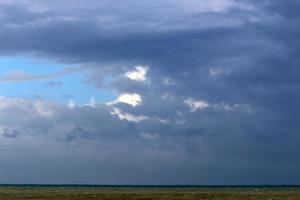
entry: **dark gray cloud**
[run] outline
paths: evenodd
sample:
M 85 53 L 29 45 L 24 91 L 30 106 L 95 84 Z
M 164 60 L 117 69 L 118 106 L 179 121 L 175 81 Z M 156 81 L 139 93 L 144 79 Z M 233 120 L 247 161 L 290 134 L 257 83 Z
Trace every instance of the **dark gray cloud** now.
M 70 10 L 63 4 L 58 8 L 46 4 L 29 3 L 32 9 L 23 4 L 0 5 L 0 22 L 2 26 L 0 33 L 0 55 L 22 55 L 38 57 L 64 63 L 80 65 L 80 70 L 86 69 L 86 82 L 100 88 L 109 88 L 118 91 L 120 95 L 126 93 L 131 94 L 135 93 L 141 95 L 141 105 L 133 106 L 119 99 L 109 104 L 98 104 L 92 101 L 89 106 L 64 106 L 42 100 L 0 99 L 0 125 L 3 142 L 1 154 L 3 161 L 3 179 L 13 182 L 90 183 L 123 184 L 127 183 L 144 184 L 299 184 L 300 147 L 299 128 L 299 56 L 299 3 L 295 1 L 218 1 L 200 2 L 188 1 L 186 5 L 177 1 L 169 7 L 170 1 L 149 3 L 148 9 L 133 1 L 128 6 L 120 5 L 115 9 L 112 3 L 90 3 L 96 7 L 77 4 Z M 145 82 L 126 77 L 126 72 L 135 70 L 136 65 L 148 66 Z M 23 175 L 14 178 L 10 176 L 21 168 L 27 168 L 29 176 Z M 18 159 L 19 152 L 27 160 Z M 34 160 L 31 164 L 27 159 Z

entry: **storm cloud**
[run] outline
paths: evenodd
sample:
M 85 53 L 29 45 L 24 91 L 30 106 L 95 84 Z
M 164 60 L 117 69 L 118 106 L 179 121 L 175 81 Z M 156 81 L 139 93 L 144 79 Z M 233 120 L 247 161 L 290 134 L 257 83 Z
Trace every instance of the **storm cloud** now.
M 2 80 L 17 81 L 31 81 L 38 79 L 48 79 L 52 84 L 51 78 L 75 72 L 84 75 L 86 83 L 100 90 L 106 89 L 117 91 L 117 97 L 111 102 L 98 102 L 93 99 L 85 105 L 65 105 L 45 99 L 30 99 L 4 96 L 0 98 L 0 135 L 1 183 L 88 183 L 111 184 L 299 184 L 300 165 L 299 126 L 300 98 L 299 37 L 300 31 L 299 4 L 296 0 L 260 1 L 235 0 L 209 1 L 146 1 L 142 3 L 134 0 L 124 3 L 113 1 L 89 1 L 85 3 L 65 1 L 42 1 L 3 1 L 0 5 L 0 55 L 6 57 L 25 56 L 77 67 L 63 68 L 61 72 L 40 76 L 28 74 L 2 74 Z

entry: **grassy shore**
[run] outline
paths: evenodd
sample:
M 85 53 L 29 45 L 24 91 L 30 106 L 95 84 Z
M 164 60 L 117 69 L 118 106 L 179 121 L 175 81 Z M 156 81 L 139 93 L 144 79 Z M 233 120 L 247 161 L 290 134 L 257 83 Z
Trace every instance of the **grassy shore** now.
M 216 188 L 203 188 L 199 187 L 183 188 L 163 188 L 159 187 L 155 188 L 153 187 L 149 188 L 137 187 L 139 188 L 131 187 L 59 187 L 53 186 L 49 187 L 29 186 L 0 186 L 0 199 L 3 200 L 76 200 L 157 200 L 225 200 L 300 200 L 300 187 L 274 187 L 268 188 L 256 187 L 251 187 L 247 188 L 243 187 L 240 188 L 236 187 L 232 188 L 228 187 Z

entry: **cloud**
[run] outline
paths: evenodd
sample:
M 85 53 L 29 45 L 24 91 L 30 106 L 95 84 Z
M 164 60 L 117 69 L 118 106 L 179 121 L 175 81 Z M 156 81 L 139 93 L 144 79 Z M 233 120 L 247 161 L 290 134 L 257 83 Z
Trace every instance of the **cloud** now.
M 16 138 L 19 134 L 20 133 L 14 130 L 4 129 L 2 133 L 0 134 L 3 136 L 7 138 Z
M 185 100 L 184 99 L 184 103 L 188 105 L 192 113 L 193 112 L 194 112 L 198 110 L 206 108 L 210 106 L 208 102 L 201 100 L 194 100 L 190 98 L 189 98 Z
M 3 82 L 14 81 L 20 81 L 29 80 L 33 80 L 37 78 L 41 78 L 36 76 L 35 76 L 22 71 L 12 71 L 7 74 L 3 76 L 2 76 L 0 80 Z
M 117 108 L 114 108 L 113 106 L 111 113 L 112 115 L 116 115 L 122 120 L 124 119 L 128 121 L 137 122 L 144 120 L 145 120 L 149 117 L 143 116 L 135 116 L 129 113 L 125 113 L 121 110 Z
M 253 113 L 253 111 L 248 104 L 233 104 L 233 105 L 226 103 L 222 102 L 213 104 L 201 99 L 195 100 L 191 98 L 188 98 L 184 100 L 184 103 L 189 107 L 191 112 L 195 112 L 206 108 L 221 109 L 222 109 L 226 111 L 232 111 L 236 110 L 250 112 L 248 113 Z
M 68 0 L 60 1 L 56 0 L 52 1 L 43 1 L 42 3 L 37 1 L 31 0 L 23 1 L 25 0 L 11 0 L 13 1 L 2 0 L 0 4 L 9 5 L 25 5 L 30 8 L 34 10 L 42 11 L 47 10 L 58 10 L 63 11 L 75 9 L 91 9 L 100 8 L 115 9 L 121 11 L 126 8 L 134 11 L 134 7 L 138 7 L 150 10 L 154 8 L 165 8 L 166 6 L 178 8 L 179 12 L 219 12 L 238 6 L 243 3 L 232 0 L 202 0 L 198 1 L 194 0 L 185 1 L 177 0 L 165 0 L 161 1 L 159 0 L 147 1 L 142 3 L 136 0 L 130 0 L 126 3 L 120 3 L 115 0 L 112 1 L 104 0 L 100 2 L 92 0 L 88 0 L 87 2 L 83 3 L 79 1 L 72 1 Z
M 146 80 L 146 76 L 148 69 L 148 67 L 141 66 L 137 66 L 136 65 L 135 70 L 131 71 L 125 73 L 125 76 L 132 80 L 139 81 L 144 81 Z
M 134 107 L 140 105 L 142 103 L 142 99 L 141 95 L 140 95 L 136 93 L 124 93 L 120 95 L 119 95 L 116 100 L 112 102 L 109 102 L 106 104 L 111 105 L 117 104 L 119 103 L 123 103 L 128 104 Z
M 97 104 L 94 97 L 93 97 L 92 98 L 91 97 L 89 101 L 86 105 L 85 103 L 85 106 L 95 107 Z
M 299 59 L 299 4 L 295 1 L 195 1 L 132 1 L 124 3 L 109 1 L 89 1 L 82 3 L 65 1 L 55 2 L 17 1 L 0 6 L 0 21 L 2 25 L 0 36 L 0 55 L 5 56 L 31 56 L 41 59 L 49 59 L 65 65 L 78 66 L 86 78 L 86 83 L 101 90 L 108 89 L 119 94 L 114 101 L 102 104 L 91 99 L 87 106 L 76 105 L 72 102 L 63 105 L 46 100 L 0 97 L 0 125 L 2 172 L 3 180 L 39 182 L 43 179 L 54 182 L 106 183 L 201 184 L 299 184 L 300 161 L 297 155 L 300 151 L 299 146 L 299 82 L 300 78 Z M 2 75 L 1 81 L 9 82 L 51 79 L 71 73 L 72 69 L 48 75 L 28 74 L 23 66 L 22 70 Z M 74 99 L 81 91 L 71 92 L 67 99 Z M 27 172 L 16 176 L 17 171 Z M 37 175 L 36 171 L 44 172 Z
M 182 110 L 180 117 L 186 120 L 184 124 L 169 123 L 165 124 L 147 117 L 137 116 L 121 111 L 115 115 L 103 104 L 96 107 L 84 106 L 77 106 L 71 109 L 66 106 L 44 101 L 2 97 L 0 103 L 0 122 L 4 135 L 0 133 L 3 159 L 6 173 L 12 174 L 15 170 L 8 170 L 11 162 L 15 162 L 19 167 L 33 166 L 35 170 L 28 170 L 21 177 L 34 182 L 42 183 L 46 178 L 47 182 L 63 183 L 66 178 L 75 182 L 101 183 L 107 182 L 112 184 L 119 182 L 119 178 L 112 175 L 120 169 L 125 173 L 130 175 L 131 179 L 126 179 L 123 183 L 154 183 L 158 181 L 165 184 L 175 182 L 199 183 L 198 178 L 202 177 L 202 184 L 210 181 L 224 183 L 214 173 L 234 169 L 239 176 L 229 177 L 233 178 L 232 183 L 249 180 L 247 176 L 255 177 L 251 182 L 265 182 L 265 178 L 259 179 L 267 171 L 254 170 L 255 166 L 266 167 L 274 173 L 288 168 L 297 173 L 299 160 L 295 157 L 285 157 L 297 149 L 297 143 L 300 139 L 297 135 L 293 135 L 289 138 L 277 135 L 281 140 L 270 139 L 267 134 L 265 140 L 257 139 L 253 131 L 260 131 L 261 135 L 265 130 L 258 127 L 253 127 L 253 123 L 262 125 L 270 120 L 263 117 L 257 118 L 245 113 L 235 115 L 217 110 L 213 112 L 186 112 Z M 53 166 L 49 170 L 42 165 L 45 157 L 53 161 Z M 193 169 L 202 169 L 189 174 L 175 178 L 174 174 L 184 171 L 188 172 Z M 144 173 L 142 179 L 140 173 L 135 170 L 139 166 L 150 172 Z M 149 169 L 162 170 L 169 170 L 169 177 L 164 173 L 153 172 Z M 70 165 L 63 165 L 67 159 L 73 167 L 73 173 L 67 173 Z M 32 175 L 37 170 L 43 170 L 43 175 L 38 177 Z M 59 176 L 47 177 L 53 173 L 53 167 L 58 170 Z M 15 160 L 16 155 L 21 155 L 27 159 Z M 268 182 L 278 181 L 278 179 L 269 177 Z M 279 165 L 282 160 L 292 165 Z M 283 180 L 294 180 L 291 175 Z M 13 178 L 11 182 L 18 182 L 19 178 Z M 84 177 L 78 176 L 79 172 L 84 173 Z M 277 157 L 271 157 L 276 152 Z M 233 160 L 239 163 L 233 165 Z M 93 177 L 99 172 L 100 176 Z M 220 131 L 227 133 L 220 135 Z M 99 166 L 103 167 L 100 173 Z M 246 170 L 247 166 L 253 169 Z M 283 148 L 279 144 L 285 144 Z M 223 167 L 218 169 L 219 164 Z M 85 171 L 89 167 L 89 172 Z
M 70 99 L 67 105 L 67 106 L 69 109 L 73 109 L 75 107 L 75 103 L 71 100 Z
M 74 73 L 82 70 L 82 68 L 80 67 L 68 67 L 70 68 L 66 68 L 58 72 L 56 72 L 44 75 L 36 75 L 25 72 L 21 70 L 17 70 L 11 71 L 5 74 L 0 77 L 0 82 L 22 82 L 26 81 L 43 80 L 47 80 L 64 76 L 68 74 Z M 51 81 L 46 84 L 49 86 L 53 86 L 57 85 L 57 82 L 60 85 L 59 82 L 58 82 Z

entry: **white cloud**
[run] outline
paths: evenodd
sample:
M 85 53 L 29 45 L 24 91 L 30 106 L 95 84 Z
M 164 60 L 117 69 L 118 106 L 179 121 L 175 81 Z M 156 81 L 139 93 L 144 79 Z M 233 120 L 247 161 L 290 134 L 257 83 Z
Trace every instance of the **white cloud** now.
M 107 105 L 111 106 L 119 103 L 123 103 L 128 104 L 134 107 L 141 104 L 142 103 L 142 99 L 141 95 L 140 95 L 136 93 L 124 93 L 119 96 L 118 96 L 116 100 L 111 102 L 108 102 Z
M 5 97 L 0 97 L 0 110 L 1 112 L 5 112 L 8 110 L 17 110 L 21 112 L 29 112 L 33 115 L 39 116 L 40 117 L 49 118 L 54 116 L 54 109 L 53 104 L 47 101 L 37 100 L 26 100 L 21 98 Z M 17 117 L 21 117 L 23 116 L 19 116 Z
M 108 105 L 111 112 L 109 112 L 113 115 L 116 115 L 120 118 L 118 119 L 125 120 L 135 122 L 137 122 L 148 119 L 148 117 L 142 115 L 138 116 L 132 115 L 134 114 L 127 113 L 123 111 L 119 108 L 113 106 L 119 103 L 123 103 L 128 104 L 134 107 L 142 103 L 142 99 L 140 95 L 136 93 L 124 93 L 117 97 L 118 98 L 114 101 L 106 103 L 107 107 Z
M 53 109 L 44 101 L 36 101 L 34 105 L 35 108 L 37 112 L 40 116 L 47 117 L 53 117 L 54 113 Z
M 184 103 L 190 108 L 191 112 L 195 112 L 195 111 L 209 107 L 210 105 L 209 103 L 203 100 L 195 100 L 191 98 L 189 98 L 185 100 L 184 99 Z
M 126 74 L 125 72 L 125 76 L 130 79 L 136 81 L 146 81 L 147 77 L 146 79 L 147 70 L 148 72 L 148 67 L 142 66 L 137 66 L 136 65 L 135 70 L 127 72 Z
M 125 93 L 121 95 L 117 98 L 118 103 L 119 102 L 120 102 L 128 104 L 133 106 L 134 107 L 142 103 L 142 99 L 140 95 L 136 93 Z
M 199 100 L 195 100 L 191 98 L 187 98 L 184 102 L 190 109 L 191 112 L 195 112 L 202 109 L 210 107 L 210 108 L 222 110 L 229 111 L 245 111 L 251 114 L 252 113 L 254 112 L 251 108 L 249 104 L 231 104 L 223 102 L 219 103 L 215 103 L 213 104 L 206 102 L 208 101 L 197 99 Z
M 113 108 L 112 112 L 111 113 L 112 115 L 116 115 L 120 118 L 118 119 L 125 120 L 135 122 L 137 122 L 148 119 L 148 117 L 141 115 L 143 116 L 136 116 L 129 113 L 126 113 L 121 110 L 122 109 L 117 108 Z
M 89 101 L 86 105 L 85 103 L 85 106 L 96 107 L 97 104 L 95 98 L 93 97 L 92 98 L 91 97 Z
M 75 106 L 75 105 L 74 101 L 71 100 L 70 99 L 67 105 L 67 106 L 69 109 L 73 109 Z

